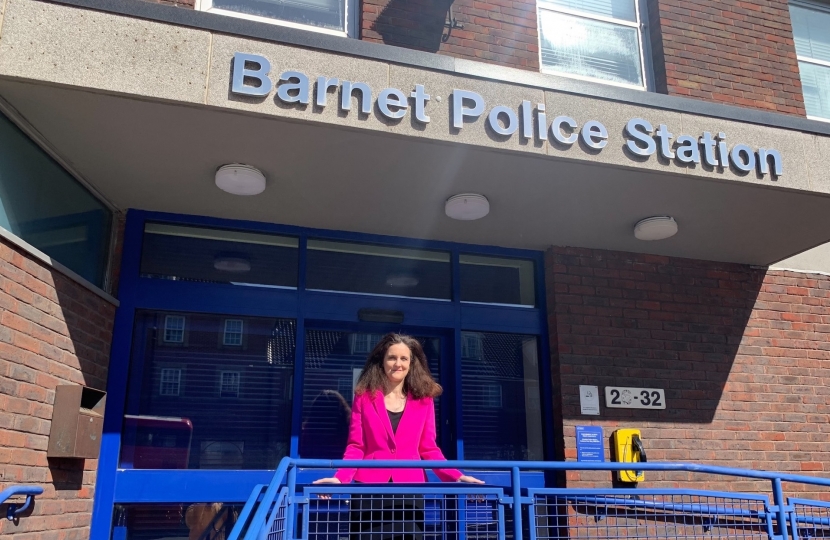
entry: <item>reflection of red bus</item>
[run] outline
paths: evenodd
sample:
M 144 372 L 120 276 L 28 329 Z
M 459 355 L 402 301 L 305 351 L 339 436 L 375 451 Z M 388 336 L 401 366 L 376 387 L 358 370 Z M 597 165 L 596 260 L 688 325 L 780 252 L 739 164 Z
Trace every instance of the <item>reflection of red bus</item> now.
M 121 466 L 125 468 L 146 469 L 187 469 L 189 459 L 193 427 L 191 421 L 186 418 L 137 415 L 125 415 L 124 433 L 122 437 Z

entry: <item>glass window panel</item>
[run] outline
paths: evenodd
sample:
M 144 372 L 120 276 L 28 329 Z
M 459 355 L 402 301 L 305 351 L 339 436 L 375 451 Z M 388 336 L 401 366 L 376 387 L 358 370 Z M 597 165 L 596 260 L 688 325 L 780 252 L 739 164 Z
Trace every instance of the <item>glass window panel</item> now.
M 543 444 L 537 342 L 536 336 L 475 332 L 462 332 L 462 343 L 461 374 L 464 459 L 481 460 L 543 460 Z
M 136 317 L 126 415 L 123 429 L 121 467 L 168 469 L 273 469 L 289 450 L 295 341 L 295 324 L 293 320 L 265 318 L 245 318 L 246 338 L 240 347 L 226 347 L 222 344 L 225 316 L 188 313 L 186 338 L 182 344 L 165 343 L 163 325 L 168 315 L 154 312 L 138 312 Z
M 830 119 L 830 67 L 822 66 L 805 62 L 799 62 L 799 66 L 806 111 L 809 116 Z
M 176 280 L 268 286 L 296 287 L 298 270 L 298 240 L 291 237 L 155 223 L 147 223 L 145 228 L 140 271 L 142 276 Z
M 161 370 L 160 390 L 159 392 L 161 396 L 180 396 L 181 369 L 177 368 L 165 368 Z
M 499 258 L 460 254 L 460 278 L 461 300 L 465 302 L 475 302 L 497 304 L 534 306 L 535 302 L 534 263 L 528 260 Z
M 170 343 L 184 343 L 185 316 L 168 315 L 165 317 L 164 332 L 164 341 Z
M 299 452 L 301 458 L 342 459 L 347 439 L 354 386 L 365 364 L 368 354 L 384 334 L 340 332 L 336 331 L 310 330 L 306 332 L 304 368 L 302 423 Z M 435 379 L 439 380 L 440 342 L 438 338 L 416 337 L 422 345 L 429 362 L 431 374 Z M 436 415 L 439 408 L 436 400 Z
M 624 20 L 632 22 L 637 22 L 636 5 L 636 0 L 540 0 L 540 5 L 545 6 L 558 7 L 587 13 L 600 16 Z
M 220 387 L 219 396 L 225 398 L 234 398 L 239 397 L 240 377 L 240 372 L 236 371 L 222 371 L 220 374 Z
M 307 258 L 307 287 L 311 289 L 439 299 L 451 299 L 451 270 L 449 253 L 445 252 L 318 240 L 309 240 Z
M 346 0 L 213 0 L 213 7 L 239 13 L 335 30 L 345 31 Z
M 103 287 L 110 240 L 111 212 L 6 117 L 0 113 L 0 225 L 96 285 Z
M 243 504 L 221 503 L 180 503 L 176 504 L 141 504 L 115 505 L 114 512 L 112 538 L 122 538 L 126 540 L 187 540 L 192 539 L 215 540 L 228 538 L 242 508 Z
M 804 57 L 830 62 L 830 12 L 817 9 L 811 9 L 794 5 L 790 5 L 791 20 L 797 54 Z
M 547 10 L 539 10 L 543 67 L 566 73 L 620 83 L 643 86 L 638 33 L 638 28 L 592 20 Z
M 240 319 L 227 319 L 225 322 L 225 326 L 223 340 L 223 345 L 234 346 L 243 345 L 243 321 Z

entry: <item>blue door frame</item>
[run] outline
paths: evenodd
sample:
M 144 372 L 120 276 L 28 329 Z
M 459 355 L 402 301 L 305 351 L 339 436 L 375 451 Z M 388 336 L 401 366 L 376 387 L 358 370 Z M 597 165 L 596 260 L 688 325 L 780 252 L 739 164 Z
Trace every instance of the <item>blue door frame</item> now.
M 292 458 L 297 456 L 300 407 L 296 401 L 301 394 L 305 328 L 368 329 L 357 317 L 358 308 L 403 310 L 406 319 L 400 327 L 410 332 L 442 337 L 442 363 L 454 358 L 451 369 L 442 371 L 442 382 L 448 394 L 441 415 L 448 419 L 450 405 L 455 407 L 455 434 L 442 430 L 442 442 L 450 455 L 463 456 L 463 431 L 460 393 L 461 353 L 461 331 L 471 331 L 531 334 L 538 336 L 541 403 L 553 403 L 547 333 L 543 252 L 284 226 L 262 223 L 131 210 L 127 213 L 118 296 L 121 303 L 116 313 L 107 388 L 108 394 L 93 510 L 91 536 L 93 540 L 110 539 L 114 503 L 245 502 L 254 484 L 269 482 L 273 471 L 157 470 L 118 470 L 122 424 L 126 403 L 134 323 L 136 310 L 178 311 L 296 319 L 297 342 L 294 378 L 294 401 L 290 450 Z M 142 278 L 139 273 L 144 224 L 148 221 L 294 236 L 299 239 L 298 289 L 275 289 Z M 305 289 L 306 247 L 308 238 L 382 244 L 400 247 L 442 250 L 451 253 L 452 299 L 447 301 L 355 294 L 330 293 Z M 460 253 L 488 256 L 529 259 L 535 262 L 536 308 L 462 303 L 460 297 Z M 542 414 L 545 460 L 554 460 L 554 419 L 551 407 L 542 406 Z

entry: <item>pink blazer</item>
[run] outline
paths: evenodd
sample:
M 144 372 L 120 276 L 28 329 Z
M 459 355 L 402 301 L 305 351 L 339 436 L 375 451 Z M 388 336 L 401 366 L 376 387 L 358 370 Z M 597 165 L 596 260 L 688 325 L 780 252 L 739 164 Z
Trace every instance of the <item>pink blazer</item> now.
M 345 460 L 446 460 L 436 443 L 435 411 L 433 398 L 415 399 L 409 396 L 396 433 L 392 431 L 382 392 L 376 391 L 373 396 L 368 392 L 355 396 L 347 445 L 343 458 Z M 366 483 L 385 483 L 389 481 L 405 483 L 425 482 L 426 478 L 422 469 L 397 468 L 393 469 L 339 469 L 335 475 L 343 484 L 354 480 Z M 442 481 L 457 481 L 463 472 L 455 469 L 435 469 L 435 473 Z

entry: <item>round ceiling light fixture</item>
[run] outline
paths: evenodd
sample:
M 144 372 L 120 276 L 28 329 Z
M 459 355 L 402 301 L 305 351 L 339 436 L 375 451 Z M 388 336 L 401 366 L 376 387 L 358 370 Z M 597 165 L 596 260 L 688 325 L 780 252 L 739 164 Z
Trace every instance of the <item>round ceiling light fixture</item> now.
M 489 212 L 490 207 L 488 199 L 480 194 L 467 193 L 455 195 L 449 198 L 445 204 L 445 212 L 448 217 L 458 220 L 476 220 L 485 217 Z
M 216 171 L 215 180 L 217 187 L 230 194 L 245 196 L 257 195 L 263 192 L 266 186 L 266 179 L 262 172 L 255 168 L 248 165 L 235 163 L 222 166 Z
M 391 287 L 398 288 L 409 288 L 417 286 L 419 283 L 419 279 L 413 275 L 405 274 L 393 274 L 387 277 L 386 284 Z
M 238 256 L 217 256 L 214 260 L 213 265 L 215 269 L 223 272 L 236 273 L 245 273 L 251 270 L 251 262 L 246 258 Z
M 644 219 L 637 222 L 634 228 L 634 235 L 637 239 L 645 241 L 651 241 L 667 239 L 678 233 L 678 225 L 674 218 L 669 216 L 656 216 Z

